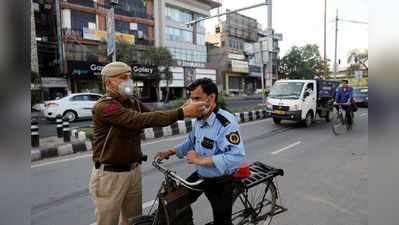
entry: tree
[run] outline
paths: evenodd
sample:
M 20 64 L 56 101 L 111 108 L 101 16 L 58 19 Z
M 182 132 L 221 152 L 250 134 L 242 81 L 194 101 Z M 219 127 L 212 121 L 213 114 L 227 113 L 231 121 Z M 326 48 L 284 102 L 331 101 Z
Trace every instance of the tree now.
M 314 44 L 308 44 L 302 47 L 293 46 L 286 55 L 282 58 L 280 66 L 280 73 L 284 74 L 290 79 L 313 79 L 315 75 L 319 76 L 325 73 L 323 71 L 324 66 L 322 60 L 320 56 L 319 47 Z
M 349 52 L 347 62 L 349 64 L 355 64 L 359 63 L 360 64 L 367 70 L 368 70 L 368 66 L 365 64 L 368 59 L 368 49 L 362 50 L 358 49 L 354 49 Z

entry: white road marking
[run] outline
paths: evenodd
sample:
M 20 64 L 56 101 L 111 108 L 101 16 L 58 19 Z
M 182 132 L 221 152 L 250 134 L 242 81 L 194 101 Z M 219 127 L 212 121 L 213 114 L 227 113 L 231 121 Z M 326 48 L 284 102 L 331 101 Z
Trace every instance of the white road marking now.
M 271 153 L 271 154 L 275 155 L 287 150 L 296 146 L 297 145 L 301 144 L 302 142 L 300 141 L 298 141 L 285 147 Z
M 146 202 L 142 205 L 143 210 L 151 206 L 152 206 L 152 204 L 156 201 L 154 200 Z M 89 224 L 92 225 L 98 225 L 95 223 L 91 223 L 93 224 Z
M 368 115 L 368 113 L 364 113 L 359 116 L 360 117 L 362 117 Z
M 33 165 L 32 164 L 31 168 L 34 168 L 46 166 L 55 164 L 60 163 L 71 161 L 79 159 L 89 158 L 92 157 L 92 153 L 89 154 L 83 155 L 82 155 L 65 159 L 62 159 L 44 163 Z M 159 140 L 142 144 L 142 146 L 145 146 L 159 143 L 163 142 L 172 141 L 178 140 L 186 138 L 186 135 L 181 135 L 181 136 L 164 139 Z M 240 124 L 241 127 L 248 126 L 264 122 L 265 119 L 261 119 L 263 120 L 256 121 Z

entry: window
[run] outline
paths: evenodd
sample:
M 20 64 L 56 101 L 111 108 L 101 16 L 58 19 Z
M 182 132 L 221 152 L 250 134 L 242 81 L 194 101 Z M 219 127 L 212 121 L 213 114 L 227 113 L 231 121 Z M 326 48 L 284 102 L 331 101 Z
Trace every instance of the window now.
M 73 97 L 72 96 L 71 101 L 86 101 L 90 98 L 86 95 L 78 95 Z
M 172 41 L 180 42 L 184 42 L 193 43 L 193 33 L 190 31 L 179 29 L 171 27 L 167 27 L 166 31 L 167 35 L 167 40 Z
M 191 12 L 184 10 L 176 8 L 169 6 L 167 6 L 166 11 L 167 16 L 166 14 L 167 19 L 177 22 L 182 22 L 182 23 L 191 21 L 193 20 L 193 16 Z
M 129 28 L 130 30 L 129 23 L 127 22 L 122 21 L 118 20 L 115 20 L 115 31 L 118 32 L 123 33 L 127 33 L 125 34 L 129 33 Z
M 89 23 L 96 23 L 96 14 L 86 13 L 85 13 L 78 11 L 72 10 L 71 13 L 71 28 L 74 30 L 82 30 L 84 27 L 87 28 Z
M 313 91 L 314 89 L 314 84 L 313 83 L 309 83 L 306 88 L 306 90 L 309 89 Z
M 90 101 L 96 101 L 102 97 L 98 95 L 89 95 Z
M 205 38 L 205 34 L 197 34 L 197 43 L 195 44 L 200 45 L 205 45 L 205 41 L 206 43 Z

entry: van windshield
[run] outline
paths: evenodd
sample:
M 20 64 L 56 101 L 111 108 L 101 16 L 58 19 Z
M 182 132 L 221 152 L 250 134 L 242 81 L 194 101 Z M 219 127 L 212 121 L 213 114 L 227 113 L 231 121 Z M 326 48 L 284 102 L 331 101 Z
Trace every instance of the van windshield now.
M 269 97 L 275 98 L 288 99 L 299 99 L 299 98 L 301 94 L 304 83 L 305 82 L 276 82 L 272 87 L 270 92 Z

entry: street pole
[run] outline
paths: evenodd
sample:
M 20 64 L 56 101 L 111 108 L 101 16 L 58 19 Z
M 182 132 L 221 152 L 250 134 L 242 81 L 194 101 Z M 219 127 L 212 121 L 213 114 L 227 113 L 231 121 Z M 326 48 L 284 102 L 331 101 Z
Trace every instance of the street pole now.
M 273 60 L 273 35 L 272 20 L 272 0 L 266 0 L 267 7 L 268 23 L 268 29 L 267 27 L 268 32 L 271 36 L 267 39 L 270 40 L 271 38 L 271 49 L 268 49 L 268 56 L 267 69 L 266 67 L 267 71 L 268 78 L 272 80 L 273 78 L 273 70 L 272 66 Z
M 265 105 L 265 83 L 264 79 L 265 81 L 264 75 L 265 77 L 265 71 L 263 55 L 263 50 L 262 41 L 259 41 L 260 47 L 260 51 L 261 67 L 261 79 L 262 95 L 262 104 Z
M 327 10 L 327 0 L 323 1 L 325 2 L 324 7 L 324 75 L 326 79 L 327 77 L 327 67 L 326 50 L 326 27 L 327 21 L 326 23 L 327 18 L 326 14 Z
M 112 13 L 113 17 L 114 15 L 113 21 L 114 19 L 113 27 L 112 29 L 113 33 L 112 35 L 115 40 L 115 19 L 114 8 L 115 4 L 112 4 L 112 9 L 111 7 Z M 112 62 L 115 62 L 116 60 L 116 44 L 113 51 L 112 60 Z
M 338 8 L 336 11 L 336 16 L 335 23 L 336 21 L 335 27 L 336 25 L 335 34 L 335 46 L 334 63 L 334 80 L 336 80 L 337 70 L 337 43 L 338 27 Z

